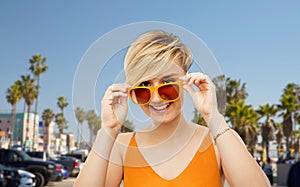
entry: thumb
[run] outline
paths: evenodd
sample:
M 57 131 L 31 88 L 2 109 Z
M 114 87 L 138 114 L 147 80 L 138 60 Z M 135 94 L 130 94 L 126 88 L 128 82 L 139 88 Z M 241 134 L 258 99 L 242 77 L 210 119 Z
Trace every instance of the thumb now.
M 123 106 L 127 106 L 128 102 L 128 97 L 127 96 L 124 96 L 120 97 L 120 104 Z

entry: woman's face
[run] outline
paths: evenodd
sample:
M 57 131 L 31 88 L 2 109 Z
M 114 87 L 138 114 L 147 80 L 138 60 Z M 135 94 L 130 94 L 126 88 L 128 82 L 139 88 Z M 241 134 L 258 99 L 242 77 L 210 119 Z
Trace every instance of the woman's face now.
M 181 97 L 176 101 L 172 102 L 167 102 L 163 100 L 159 97 L 157 92 L 153 91 L 153 95 L 151 99 L 149 104 L 145 105 L 142 105 L 141 108 L 145 113 L 147 115 L 155 122 L 153 123 L 167 123 L 172 121 L 181 116 L 182 107 L 183 101 L 183 93 L 181 93 Z M 140 86 L 156 86 L 167 83 L 174 82 L 179 82 L 179 77 L 184 76 L 185 74 L 184 70 L 179 66 L 175 63 L 169 69 L 166 73 L 163 73 L 160 77 L 145 81 L 140 84 Z

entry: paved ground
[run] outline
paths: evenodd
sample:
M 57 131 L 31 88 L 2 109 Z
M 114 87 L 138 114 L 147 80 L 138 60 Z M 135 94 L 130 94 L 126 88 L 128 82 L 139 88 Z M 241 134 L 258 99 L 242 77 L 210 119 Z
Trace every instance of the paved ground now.
M 74 182 L 75 178 L 73 178 L 69 177 L 69 178 L 59 182 L 49 182 L 47 186 L 48 187 L 72 187 Z

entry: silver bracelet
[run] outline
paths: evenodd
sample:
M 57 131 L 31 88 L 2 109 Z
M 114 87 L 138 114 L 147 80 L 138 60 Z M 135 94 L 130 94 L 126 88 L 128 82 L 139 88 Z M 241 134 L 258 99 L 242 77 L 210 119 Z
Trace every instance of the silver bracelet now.
M 220 132 L 213 138 L 216 143 L 216 139 L 220 136 L 227 132 L 227 131 L 231 129 L 232 128 L 228 127 L 224 129 Z

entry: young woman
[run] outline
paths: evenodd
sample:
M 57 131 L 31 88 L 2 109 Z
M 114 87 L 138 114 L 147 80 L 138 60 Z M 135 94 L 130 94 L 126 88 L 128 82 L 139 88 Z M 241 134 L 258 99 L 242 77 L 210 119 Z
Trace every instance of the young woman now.
M 124 64 L 126 79 L 126 84 L 113 84 L 107 90 L 102 100 L 102 127 L 98 132 L 96 140 L 83 168 L 73 186 L 83 186 L 118 187 L 123 180 L 125 187 L 143 186 L 148 187 L 163 187 L 168 186 L 172 187 L 193 186 L 217 187 L 222 186 L 225 178 L 231 186 L 245 187 L 244 186 L 259 187 L 270 186 L 267 178 L 259 166 L 249 153 L 239 136 L 229 128 L 223 116 L 218 112 L 215 87 L 209 77 L 202 73 L 187 73 L 192 61 L 192 55 L 190 49 L 181 42 L 177 36 L 160 31 L 151 31 L 140 36 L 130 47 L 126 55 Z M 128 97 L 143 110 L 145 114 L 151 118 L 152 124 L 140 132 L 130 133 L 119 133 L 127 115 L 128 107 L 127 103 Z M 183 94 L 185 90 L 192 99 L 194 106 L 201 114 L 209 127 L 200 126 L 191 122 L 184 117 L 182 109 L 183 105 Z

